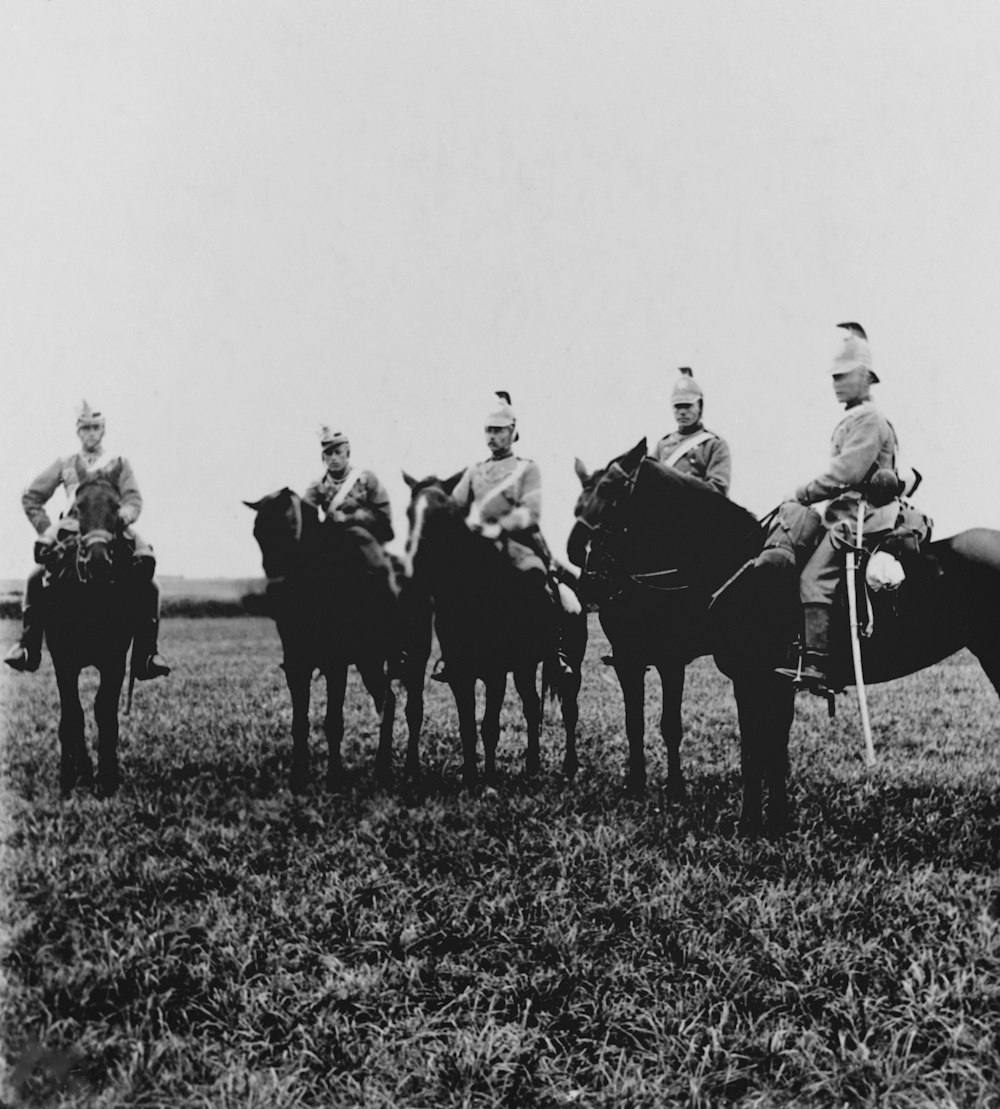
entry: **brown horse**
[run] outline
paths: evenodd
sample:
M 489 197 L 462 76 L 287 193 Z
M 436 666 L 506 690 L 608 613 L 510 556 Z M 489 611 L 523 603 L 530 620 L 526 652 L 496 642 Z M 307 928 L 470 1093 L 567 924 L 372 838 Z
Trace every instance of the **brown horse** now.
M 108 797 L 119 787 L 118 741 L 119 737 L 118 707 L 126 668 L 126 657 L 133 637 L 135 602 L 131 571 L 131 553 L 122 542 L 118 511 L 120 500 L 115 485 L 99 472 L 82 478 L 74 502 L 79 531 L 63 540 L 48 560 L 50 580 L 44 594 L 43 618 L 45 638 L 55 671 L 60 700 L 59 738 L 61 751 L 60 786 L 65 796 L 76 786 L 94 784 L 94 771 L 85 738 L 84 716 L 79 694 L 79 677 L 84 667 L 95 666 L 101 678 L 93 707 L 98 734 L 97 791 Z
M 760 549 L 765 536 L 748 511 L 647 456 L 645 440 L 586 479 L 577 508 L 578 524 L 571 542 L 571 557 L 586 559 L 586 579 L 600 594 L 600 619 L 611 643 L 625 702 L 630 782 L 636 790 L 645 786 L 643 719 L 644 673 L 647 662 L 674 674 L 688 659 L 711 652 L 719 668 L 733 680 L 740 726 L 743 793 L 741 828 L 750 834 L 763 827 L 763 796 L 767 791 L 767 832 L 778 834 L 788 826 L 788 739 L 794 713 L 794 687 L 774 669 L 788 663 L 800 622 L 796 576 L 750 566 L 735 576 Z M 938 662 L 966 646 L 977 656 L 994 687 L 1000 692 L 1000 531 L 973 529 L 934 543 L 906 563 L 906 579 L 895 597 L 876 601 L 875 635 L 864 644 L 865 676 L 871 683 L 892 680 Z M 671 751 L 671 773 L 679 773 L 681 681 L 664 687 L 665 714 L 673 723 L 664 733 Z M 854 681 L 846 614 L 831 645 L 840 686 Z
M 326 786 L 335 790 L 343 780 L 341 747 L 344 731 L 343 709 L 349 665 L 355 665 L 381 717 L 376 769 L 379 780 L 386 781 L 391 773 L 393 730 L 396 698 L 387 666 L 396 667 L 407 692 L 406 715 L 409 731 L 406 772 L 415 776 L 419 771 L 419 737 L 423 714 L 423 680 L 431 645 L 430 601 L 412 587 L 394 595 L 382 582 L 371 580 L 343 526 L 320 518 L 318 510 L 286 487 L 255 502 L 243 502 L 256 512 L 254 535 L 261 549 L 269 605 L 283 648 L 283 667 L 293 707 L 290 788 L 301 792 L 310 782 L 309 715 L 311 684 L 316 669 L 327 678 L 327 698 L 324 728 L 328 746 Z
M 514 569 L 493 541 L 468 529 L 464 511 L 449 495 L 459 476 L 443 481 L 433 477 L 419 481 L 403 474 L 411 489 L 410 526 L 406 560 L 411 579 L 432 598 L 436 629 L 458 713 L 463 753 L 463 783 L 470 788 L 478 784 L 475 681 L 484 680 L 487 701 L 481 726 L 487 782 L 496 778 L 496 750 L 508 672 L 522 701 L 527 731 L 526 774 L 535 775 L 540 768 L 541 703 L 536 682 L 539 663 L 543 663 L 543 685 L 555 690 L 561 701 L 566 737 L 563 772 L 573 777 L 579 766 L 576 748 L 577 699 L 587 636 L 586 615 L 557 612 L 542 583 Z M 555 658 L 560 632 L 572 674 L 559 678 Z

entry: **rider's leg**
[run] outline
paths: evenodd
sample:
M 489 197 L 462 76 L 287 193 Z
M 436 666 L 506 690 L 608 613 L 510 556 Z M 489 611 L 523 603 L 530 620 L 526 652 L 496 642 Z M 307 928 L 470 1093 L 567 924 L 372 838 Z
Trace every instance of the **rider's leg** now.
M 23 629 L 19 642 L 10 649 L 4 658 L 4 662 L 16 670 L 24 672 L 35 672 L 40 665 L 43 634 L 43 606 L 45 598 L 43 577 L 44 569 L 39 565 L 29 576 L 27 580 L 22 613 Z
M 836 544 L 829 530 L 823 537 L 803 571 L 800 580 L 800 597 L 803 609 L 803 641 L 802 664 L 799 670 L 780 670 L 783 674 L 797 678 L 808 687 L 830 689 L 830 645 L 829 641 L 833 603 L 842 565 L 843 552 Z
M 153 579 L 133 582 L 136 613 L 135 636 L 133 651 L 135 677 L 139 680 L 149 680 L 170 674 L 170 667 L 159 652 L 158 643 L 160 592 L 158 584 Z

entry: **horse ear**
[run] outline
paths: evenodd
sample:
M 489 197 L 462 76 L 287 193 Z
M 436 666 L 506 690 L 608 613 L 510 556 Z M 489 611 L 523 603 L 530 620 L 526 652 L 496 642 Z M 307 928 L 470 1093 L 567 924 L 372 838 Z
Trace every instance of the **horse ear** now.
M 641 462 L 642 458 L 646 456 L 647 450 L 647 441 L 644 436 L 636 445 L 621 458 L 619 463 L 625 471 L 630 471 Z
M 401 471 L 404 481 L 411 490 L 415 489 L 418 483 L 417 479 L 414 478 L 405 471 Z
M 440 482 L 441 487 L 450 495 L 453 493 L 459 482 L 464 475 L 465 471 L 461 470 L 454 474 L 450 477 Z
M 253 511 L 258 511 L 260 506 L 261 501 L 253 502 L 245 500 L 241 502 Z
M 576 474 L 582 485 L 585 485 L 590 475 L 584 463 L 577 457 L 574 460 L 574 471 Z

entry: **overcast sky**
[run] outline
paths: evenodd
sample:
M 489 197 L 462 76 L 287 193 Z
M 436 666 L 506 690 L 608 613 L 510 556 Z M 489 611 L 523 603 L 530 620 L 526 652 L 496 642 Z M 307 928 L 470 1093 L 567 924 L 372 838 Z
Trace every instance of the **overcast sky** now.
M 880 384 L 875 397 L 897 428 L 907 460 L 926 475 L 919 499 L 944 535 L 974 524 L 1000 526 L 997 323 L 1000 294 L 1000 14 L 993 3 L 444 2 L 201 0 L 4 0 L 0 17 L 0 348 L 4 377 L 0 576 L 25 576 L 34 534 L 19 508 L 22 486 L 57 456 L 75 448 L 74 411 L 82 396 L 108 413 L 107 445 L 131 458 L 146 502 L 139 528 L 156 546 L 161 574 L 248 576 L 261 573 L 250 513 L 241 503 L 287 484 L 300 491 L 321 472 L 316 428 L 324 421 L 350 432 L 356 462 L 370 464 L 390 489 L 398 532 L 405 530 L 402 472 L 448 474 L 486 454 L 481 428 L 490 389 L 509 389 L 520 417 L 520 451 L 542 465 L 545 532 L 559 550 L 570 528 L 577 454 L 591 467 L 672 427 L 668 393 L 678 365 L 692 366 L 707 395 L 706 422 L 732 444 L 734 499 L 761 514 L 823 467 L 838 409 L 827 372 L 836 322 L 856 319 L 867 327 Z

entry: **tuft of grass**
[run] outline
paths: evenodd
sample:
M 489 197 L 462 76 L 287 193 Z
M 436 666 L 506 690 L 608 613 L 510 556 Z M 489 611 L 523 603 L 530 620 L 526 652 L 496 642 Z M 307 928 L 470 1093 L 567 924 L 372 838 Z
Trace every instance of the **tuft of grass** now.
M 272 624 L 247 620 L 165 620 L 163 641 L 176 669 L 168 680 L 142 684 L 122 735 L 123 789 L 109 802 L 82 792 L 63 802 L 57 792 L 57 698 L 49 662 L 35 677 L 4 676 L 3 822 L 5 1105 L 114 1107 L 527 1106 L 997 1106 L 1000 1087 L 1000 927 L 990 909 L 1000 852 L 996 696 L 968 654 L 870 695 L 881 763 L 866 773 L 853 706 L 845 698 L 833 723 L 822 705 L 801 699 L 790 750 L 798 829 L 778 844 L 732 837 L 739 801 L 738 738 L 731 688 L 706 659 L 690 667 L 685 700 L 688 805 L 670 805 L 663 796 L 658 691 L 648 689 L 650 794 L 640 802 L 620 794 L 625 752 L 622 699 L 596 658 L 607 648 L 594 621 L 581 704 L 582 775 L 571 785 L 558 776 L 562 725 L 551 708 L 543 745 L 546 769 L 536 782 L 522 778 L 524 729 L 513 692 L 504 710 L 498 787 L 470 797 L 458 788 L 457 722 L 449 691 L 428 683 L 421 780 L 382 791 L 372 775 L 378 723 L 353 674 L 346 713 L 347 788 L 332 796 L 316 786 L 297 798 L 286 790 L 290 713 Z M 325 767 L 321 701 L 313 709 L 316 781 Z

